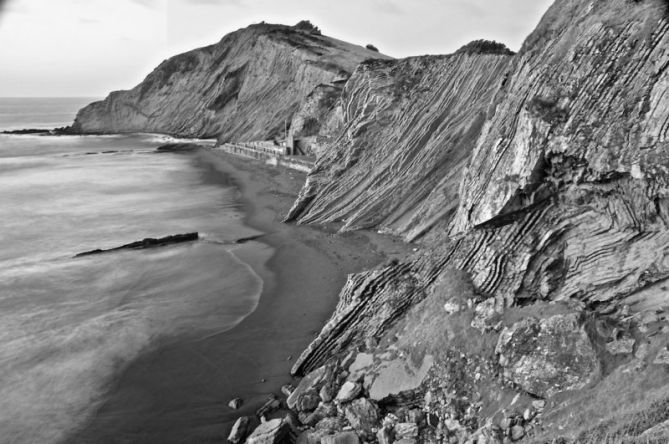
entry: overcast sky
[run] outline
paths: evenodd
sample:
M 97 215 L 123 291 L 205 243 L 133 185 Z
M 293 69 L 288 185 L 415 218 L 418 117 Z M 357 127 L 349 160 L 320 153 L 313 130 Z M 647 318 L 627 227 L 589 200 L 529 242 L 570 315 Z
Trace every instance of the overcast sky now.
M 384 53 L 395 57 L 449 53 L 473 39 L 484 38 L 502 41 L 516 51 L 553 0 L 0 0 L 0 96 L 68 96 L 101 97 L 113 90 L 131 88 L 164 59 L 181 52 L 218 41 L 224 34 L 263 20 L 272 23 L 294 24 L 303 19 L 309 19 L 327 35 L 362 45 L 372 43 Z

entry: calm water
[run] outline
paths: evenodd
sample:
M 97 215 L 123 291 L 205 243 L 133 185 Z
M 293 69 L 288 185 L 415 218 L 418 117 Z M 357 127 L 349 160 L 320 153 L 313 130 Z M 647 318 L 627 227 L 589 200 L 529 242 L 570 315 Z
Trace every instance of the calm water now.
M 54 137 L 0 135 L 0 390 L 0 443 L 54 443 L 83 423 L 94 410 L 108 382 L 134 358 L 145 351 L 176 339 L 203 337 L 232 328 L 255 309 L 263 284 L 253 270 L 234 255 L 230 241 L 257 233 L 241 225 L 243 216 L 236 201 L 236 190 L 202 164 L 196 155 L 151 152 L 165 140 L 160 136 Z M 53 106 L 31 99 L 17 106 L 26 124 L 20 124 L 5 98 L 0 100 L 0 128 L 67 124 L 60 116 L 73 114 L 78 106 L 73 100 Z M 197 231 L 205 237 L 198 242 L 144 251 L 130 251 L 73 259 L 75 253 L 98 248 L 110 248 L 144 238 Z
M 91 98 L 0 98 L 0 131 L 30 128 L 39 128 L 50 129 L 70 125 L 76 115 L 76 111 L 89 103 L 99 99 Z

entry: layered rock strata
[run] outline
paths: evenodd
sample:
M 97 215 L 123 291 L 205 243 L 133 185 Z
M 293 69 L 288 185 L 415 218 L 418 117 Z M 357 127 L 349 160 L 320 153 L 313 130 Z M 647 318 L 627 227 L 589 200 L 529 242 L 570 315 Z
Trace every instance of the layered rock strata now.
M 258 24 L 226 35 L 219 43 L 184 53 L 164 61 L 138 85 L 130 91 L 115 91 L 102 101 L 93 103 L 80 110 L 72 127 L 75 133 L 113 133 L 146 132 L 166 133 L 191 137 L 216 137 L 223 141 L 239 141 L 264 140 L 284 134 L 286 122 L 290 122 L 304 99 L 319 85 L 347 78 L 362 60 L 388 57 L 364 48 L 324 36 L 310 28 L 263 24 Z
M 411 79 L 408 69 L 398 80 L 392 67 L 411 65 L 412 61 L 365 63 L 347 83 L 342 98 L 342 133 L 319 160 L 289 218 L 306 223 L 341 221 L 344 229 L 379 228 L 419 240 L 420 250 L 412 257 L 349 278 L 333 317 L 294 365 L 295 374 L 306 373 L 347 354 L 372 356 L 364 389 L 370 390 L 393 361 L 417 370 L 429 355 L 431 366 L 417 387 L 390 394 L 379 402 L 382 413 L 408 418 L 407 410 L 418 408 L 435 421 L 419 422 L 422 443 L 446 439 L 539 440 L 560 437 L 577 442 L 597 442 L 601 439 L 664 439 L 660 425 L 669 418 L 661 413 L 669 398 L 669 382 L 664 367 L 669 330 L 666 319 L 669 239 L 668 201 L 669 153 L 667 142 L 669 67 L 669 25 L 665 2 L 612 0 L 587 2 L 557 0 L 517 55 L 452 56 L 443 60 L 497 60 L 499 72 L 477 107 L 474 97 L 448 110 L 460 117 L 474 115 L 469 107 L 488 110 L 480 122 L 445 129 L 439 140 L 458 140 L 459 128 L 471 128 L 476 134 L 466 149 L 453 151 L 456 160 L 431 177 L 437 158 L 457 144 L 431 145 L 440 126 L 414 131 L 416 119 L 436 122 L 443 112 L 437 105 L 408 121 L 393 116 L 407 112 L 377 84 L 394 85 Z M 444 85 L 434 80 L 435 91 L 410 90 L 415 97 L 438 96 Z M 382 437 L 392 443 L 394 428 L 383 426 Z M 424 136 L 416 146 L 402 142 L 402 137 Z M 431 186 L 421 192 L 415 174 Z M 458 170 L 457 177 L 449 176 L 450 168 Z

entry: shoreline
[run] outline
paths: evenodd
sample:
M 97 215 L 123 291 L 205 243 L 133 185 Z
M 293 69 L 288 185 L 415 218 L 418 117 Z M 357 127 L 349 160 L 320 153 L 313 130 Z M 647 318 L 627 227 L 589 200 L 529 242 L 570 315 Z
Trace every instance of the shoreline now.
M 182 341 L 148 351 L 127 367 L 110 385 L 101 405 L 85 425 L 63 442 L 121 442 L 174 443 L 195 440 L 199 442 L 220 442 L 225 440 L 234 421 L 240 416 L 252 416 L 271 394 L 280 395 L 280 386 L 293 381 L 289 372 L 293 362 L 320 330 L 333 311 L 347 274 L 370 268 L 391 257 L 402 254 L 408 247 L 399 240 L 374 233 L 350 233 L 335 235 L 333 230 L 287 225 L 281 221 L 304 181 L 304 174 L 285 169 L 277 169 L 246 159 L 240 159 L 215 149 L 204 149 L 196 153 L 197 161 L 209 166 L 232 182 L 239 194 L 238 199 L 244 211 L 244 225 L 264 233 L 259 239 L 233 249 L 232 253 L 251 267 L 263 279 L 263 289 L 256 309 L 232 329 L 195 341 Z M 244 402 L 239 411 L 228 408 L 228 400 L 240 396 Z

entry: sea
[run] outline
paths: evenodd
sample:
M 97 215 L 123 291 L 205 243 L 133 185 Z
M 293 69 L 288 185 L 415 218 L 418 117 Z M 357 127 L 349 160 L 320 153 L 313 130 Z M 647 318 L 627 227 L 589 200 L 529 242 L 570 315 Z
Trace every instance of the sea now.
M 0 443 L 60 443 L 95 411 L 109 382 L 140 354 L 177 340 L 204 338 L 231 329 L 255 309 L 264 285 L 258 273 L 236 254 L 236 240 L 260 233 L 244 225 L 244 215 L 235 186 L 192 153 L 156 153 L 157 146 L 174 140 L 164 135 L 141 134 L 110 136 L 74 136 L 0 135 Z M 0 98 L 0 131 L 27 128 L 53 128 L 71 124 L 78 109 L 94 98 Z M 149 237 L 153 238 L 198 231 L 200 241 L 144 250 L 125 250 L 99 255 L 75 257 L 79 252 L 112 248 Z

